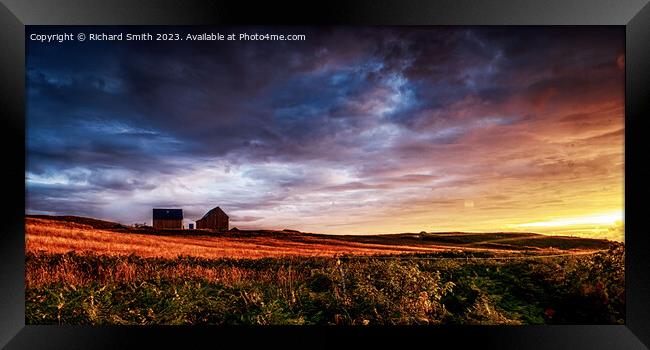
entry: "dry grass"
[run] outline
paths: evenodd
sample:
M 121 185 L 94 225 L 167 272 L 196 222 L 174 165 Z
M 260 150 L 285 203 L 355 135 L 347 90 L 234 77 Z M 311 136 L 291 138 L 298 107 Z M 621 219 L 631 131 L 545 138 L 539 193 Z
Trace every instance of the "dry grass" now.
M 299 240 L 265 236 L 255 237 L 189 236 L 162 236 L 133 233 L 126 233 L 97 229 L 81 224 L 33 218 L 26 218 L 26 248 L 28 252 L 64 253 L 74 251 L 79 253 L 88 252 L 107 255 L 129 255 L 133 254 L 143 257 L 155 257 L 171 259 L 181 256 L 187 256 L 210 259 L 221 258 L 257 258 L 294 256 L 325 257 L 340 254 L 357 254 L 361 255 L 435 252 L 449 250 L 449 247 L 406 245 L 398 245 L 352 242 L 320 237 L 301 236 Z
M 196 235 L 201 231 L 158 232 L 150 230 L 99 228 L 86 221 L 72 222 L 42 218 L 26 218 L 26 324 L 409 324 L 455 323 L 460 324 L 621 323 L 624 318 L 624 246 L 596 253 L 609 245 L 606 241 L 581 240 L 502 233 L 482 234 L 449 233 L 432 235 L 336 236 L 264 231 Z M 368 258 L 336 255 L 381 255 Z M 545 312 L 550 308 L 558 312 L 552 318 Z M 486 248 L 491 244 L 502 248 Z
M 155 231 L 143 231 L 135 229 L 104 229 L 93 227 L 84 221 L 74 222 L 28 217 L 26 221 L 26 252 L 68 253 L 72 251 L 83 254 L 88 253 L 113 256 L 135 255 L 146 258 L 158 258 L 173 259 L 184 256 L 208 259 L 229 258 L 253 259 L 296 256 L 301 257 L 329 257 L 337 255 L 358 255 L 432 253 L 459 250 L 466 252 L 488 252 L 498 254 L 520 254 L 524 253 L 545 255 L 563 253 L 588 253 L 610 248 L 611 242 L 576 238 L 543 236 L 534 234 L 510 234 L 506 233 L 478 234 L 453 233 L 431 235 L 423 237 L 403 235 L 373 236 L 337 236 L 265 231 L 242 233 L 210 234 L 199 231 L 184 231 L 161 234 Z
M 290 284 L 295 277 L 295 272 L 289 267 L 280 266 L 276 271 L 263 271 L 237 266 L 220 265 L 208 267 L 197 265 L 191 262 L 180 260 L 173 264 L 166 265 L 153 262 L 141 264 L 126 260 L 120 260 L 114 265 L 99 262 L 90 269 L 72 256 L 65 256 L 60 260 L 50 264 L 31 263 L 27 265 L 25 277 L 26 288 L 40 288 L 55 283 L 60 283 L 71 286 L 81 286 L 91 281 L 102 285 L 113 282 L 126 283 L 134 283 L 142 280 L 159 279 L 178 280 L 199 279 L 213 283 L 220 283 L 228 285 L 236 285 L 248 280 L 253 280 L 263 283 L 269 283 Z M 38 260 L 39 255 L 30 255 L 33 259 Z

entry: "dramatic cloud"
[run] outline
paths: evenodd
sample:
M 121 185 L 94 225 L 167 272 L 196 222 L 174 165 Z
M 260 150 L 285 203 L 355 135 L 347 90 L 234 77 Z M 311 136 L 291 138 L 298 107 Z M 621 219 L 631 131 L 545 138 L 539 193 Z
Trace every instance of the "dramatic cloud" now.
M 306 33 L 306 41 L 158 42 L 69 42 L 50 44 L 27 41 L 27 212 L 93 216 L 127 223 L 150 222 L 151 207 L 183 207 L 188 222 L 198 218 L 217 204 L 232 216 L 232 225 L 241 228 L 287 228 L 326 233 L 384 233 L 428 230 L 517 231 L 587 235 L 622 240 L 623 193 L 624 87 L 624 32 L 621 28 L 534 27 L 217 28 L 221 32 Z M 51 33 L 62 29 L 30 26 L 29 32 Z M 120 29 L 87 27 L 83 31 L 116 32 Z M 180 29 L 184 32 L 201 33 L 208 28 Z M 128 29 L 153 32 L 167 29 Z

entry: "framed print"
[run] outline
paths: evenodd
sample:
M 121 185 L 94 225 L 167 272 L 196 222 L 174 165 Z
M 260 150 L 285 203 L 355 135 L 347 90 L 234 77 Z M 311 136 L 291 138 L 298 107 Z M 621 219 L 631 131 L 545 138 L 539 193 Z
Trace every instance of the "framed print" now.
M 9 191 L 2 257 L 2 344 L 9 348 L 169 348 L 230 343 L 299 346 L 315 341 L 335 347 L 355 340 L 369 346 L 407 343 L 506 349 L 646 349 L 650 341 L 646 236 L 642 227 L 645 170 L 643 149 L 648 89 L 650 9 L 644 1 L 496 2 L 339 2 L 316 4 L 234 4 L 230 2 L 136 2 L 4 1 L 0 10 L 3 42 L 2 95 L 8 142 L 5 172 Z

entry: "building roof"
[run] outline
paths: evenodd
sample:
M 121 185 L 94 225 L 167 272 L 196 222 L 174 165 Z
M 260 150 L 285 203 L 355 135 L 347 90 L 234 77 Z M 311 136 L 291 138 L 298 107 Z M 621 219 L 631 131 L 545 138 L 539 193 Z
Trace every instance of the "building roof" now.
M 215 212 L 219 212 L 228 217 L 228 215 L 218 206 L 210 210 L 200 219 L 198 220 L 202 220 L 206 218 L 211 214 Z
M 153 211 L 153 219 L 182 220 L 183 216 L 182 209 L 158 209 L 154 208 Z

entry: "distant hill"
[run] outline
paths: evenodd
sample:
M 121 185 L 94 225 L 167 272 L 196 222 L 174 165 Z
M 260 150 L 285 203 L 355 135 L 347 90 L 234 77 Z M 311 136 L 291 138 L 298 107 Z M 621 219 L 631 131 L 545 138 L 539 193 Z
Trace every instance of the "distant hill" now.
M 607 249 L 620 245 L 621 243 L 600 239 L 564 236 L 545 235 L 528 232 L 501 232 L 479 233 L 457 232 L 437 232 L 421 234 L 407 233 L 376 235 L 341 235 L 333 236 L 340 240 L 368 243 L 389 243 L 397 245 L 410 245 L 408 244 L 455 246 L 467 248 L 483 248 L 499 250 L 525 250 L 529 251 L 545 249 L 576 250 L 590 250 Z M 318 234 L 317 236 L 332 236 Z
M 89 226 L 96 229 L 119 229 L 128 228 L 127 226 L 114 222 L 108 221 L 85 217 L 73 216 L 61 216 L 39 215 L 26 215 L 27 218 L 34 218 L 51 220 L 76 223 Z

